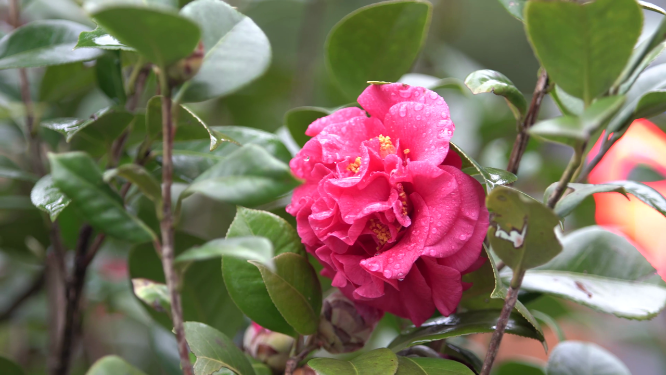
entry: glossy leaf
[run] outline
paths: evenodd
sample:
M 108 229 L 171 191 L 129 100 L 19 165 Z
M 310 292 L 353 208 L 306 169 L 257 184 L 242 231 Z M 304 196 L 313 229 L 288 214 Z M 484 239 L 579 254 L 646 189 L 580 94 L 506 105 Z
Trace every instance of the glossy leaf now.
M 0 69 L 23 68 L 57 65 L 75 62 L 93 60 L 101 55 L 101 51 L 88 49 L 72 51 L 80 33 L 87 30 L 86 26 L 74 22 L 63 20 L 40 20 L 31 22 L 17 29 L 0 40 Z
M 537 201 L 527 197 L 517 190 L 505 187 L 498 187 L 491 192 L 486 199 L 486 203 L 493 216 L 488 233 L 488 237 L 495 253 L 510 267 L 515 270 L 532 268 L 546 263 L 560 252 L 562 247 L 555 235 L 554 229 L 559 223 L 559 219 L 552 210 Z
M 244 260 L 237 257 L 223 256 L 222 266 L 223 276 L 231 297 L 239 308 L 253 321 L 268 329 L 290 335 L 296 335 L 293 329 L 286 321 L 275 306 L 266 288 L 260 271 L 253 265 Z M 286 252 L 303 253 L 302 246 L 295 230 L 283 219 L 269 212 L 254 210 L 238 207 L 236 215 L 227 233 L 227 238 L 231 238 L 261 234 L 270 240 L 277 255 Z
M 564 196 L 559 200 L 554 209 L 555 213 L 562 218 L 566 217 L 568 215 L 587 198 L 593 194 L 597 193 L 614 192 L 620 193 L 627 196 L 627 191 L 622 186 L 610 184 L 588 184 L 570 183 L 567 185 L 569 193 Z M 552 183 L 546 190 L 544 194 L 544 203 L 552 194 L 559 183 Z
M 46 68 L 39 86 L 39 100 L 46 102 L 57 102 L 64 99 L 66 100 L 85 93 L 93 88 L 95 83 L 94 72 L 94 68 L 88 67 L 83 62 L 75 62 L 66 64 L 50 66 Z M 99 58 L 96 64 L 99 64 Z
M 117 168 L 105 171 L 103 175 L 104 181 L 109 182 L 115 177 L 121 177 L 135 185 L 140 189 L 143 194 L 151 200 L 156 203 L 156 206 L 161 207 L 162 198 L 161 185 L 156 178 L 140 165 L 136 164 L 124 164 Z
M 21 169 L 10 159 L 5 156 L 0 155 L 0 178 L 5 178 L 9 179 L 26 181 L 31 182 L 36 182 L 39 178 L 39 177 L 29 172 L 25 171 Z
M 299 333 L 303 335 L 313 334 L 317 331 L 322 302 L 322 290 L 316 274 L 306 257 L 292 253 L 283 253 L 274 258 L 276 269 L 274 273 L 268 267 L 255 261 L 249 261 L 259 269 L 271 299 L 286 321 Z
M 355 98 L 366 88 L 368 81 L 377 80 L 396 82 L 403 74 L 408 72 L 419 54 L 426 37 L 432 11 L 431 5 L 427 2 L 403 0 L 377 3 L 358 9 L 345 17 L 335 25 L 329 34 L 326 43 L 326 58 L 327 66 L 331 74 L 348 97 Z
M 547 370 L 547 375 L 567 375 L 571 374 L 584 375 L 631 375 L 630 371 L 621 361 L 608 351 L 595 344 L 576 341 L 568 341 L 560 343 L 553 351 L 548 361 Z
M 651 207 L 666 217 L 666 198 L 661 195 L 658 191 L 642 183 L 633 181 L 612 181 L 607 184 L 620 186 L 639 200 Z
M 666 10 L 652 3 L 644 1 L 638 1 L 639 5 L 644 9 L 648 10 L 664 15 L 666 15 Z
M 489 189 L 495 188 L 496 186 L 509 184 L 517 181 L 517 177 L 513 174 L 507 171 L 494 168 L 480 166 L 480 164 L 470 157 L 456 145 L 454 143 L 450 143 L 451 149 L 457 153 L 461 158 L 463 163 L 462 166 L 463 170 L 473 175 L 478 174 L 482 177 Z
M 277 135 L 261 130 L 248 127 L 234 126 L 213 126 L 211 128 L 228 136 L 242 145 L 251 144 L 255 144 L 260 146 L 277 159 L 282 161 L 288 164 L 292 157 L 290 152 Z M 229 148 L 237 146 L 229 144 Z
M 125 5 L 115 5 L 96 10 L 92 15 L 96 22 L 112 36 L 122 43 L 133 48 L 151 62 L 162 67 L 188 56 L 193 52 L 199 41 L 200 37 L 199 27 L 193 22 L 166 8 L 156 7 L 148 7 Z
M 625 130 L 634 120 L 638 118 L 636 111 L 639 103 L 643 97 L 651 92 L 658 91 L 662 89 L 666 89 L 666 64 L 662 64 L 647 70 L 639 75 L 632 87 L 626 94 L 627 100 L 618 113 L 609 123 L 607 127 L 607 134 Z M 644 104 L 652 103 L 655 98 L 659 99 L 661 94 L 655 94 L 659 96 L 654 97 L 648 101 L 644 101 Z M 664 32 L 666 34 L 666 26 Z
M 240 13 L 224 2 L 213 0 L 197 0 L 190 3 L 183 8 L 181 14 L 197 23 L 202 31 L 202 38 L 205 54 L 200 70 L 194 78 L 183 85 L 178 95 L 182 97 L 182 102 L 198 102 L 227 95 L 238 90 L 263 74 L 270 64 L 271 56 L 271 48 L 267 37 L 257 25 L 249 18 Z
M 521 288 L 530 291 L 543 293 L 566 299 L 589 307 L 600 312 L 608 313 L 623 318 L 641 320 L 649 319 L 657 315 L 666 305 L 666 289 L 659 286 L 585 274 L 560 271 L 534 270 L 526 272 Z
M 337 375 L 341 374 L 358 375 L 394 375 L 398 369 L 398 357 L 391 351 L 384 348 L 380 348 L 364 353 L 349 361 L 329 358 L 315 358 L 309 361 L 308 365 L 320 375 Z
M 94 229 L 120 239 L 133 243 L 150 242 L 156 238 L 155 234 L 142 222 L 125 209 L 121 197 L 104 182 L 100 171 L 92 158 L 82 152 L 72 152 L 63 154 L 49 154 L 53 180 L 56 186 L 71 199 L 72 203 Z
M 577 149 L 587 142 L 590 136 L 608 122 L 620 109 L 625 100 L 625 96 L 613 96 L 600 99 L 596 101 L 579 116 L 564 116 L 542 121 L 536 124 L 529 129 L 530 134 L 544 140 L 559 143 L 570 146 Z
M 528 1 L 529 0 L 499 0 L 500 2 L 506 9 L 509 13 L 519 20 L 523 21 L 524 17 L 524 8 Z
M 212 199 L 240 205 L 253 206 L 269 202 L 293 189 L 301 183 L 292 175 L 289 166 L 274 158 L 262 148 L 256 145 L 248 144 L 235 151 L 199 176 L 180 196 L 181 200 L 194 193 L 200 193 Z
M 71 202 L 71 200 L 61 192 L 55 184 L 50 174 L 43 177 L 36 183 L 31 192 L 30 198 L 34 206 L 49 214 L 51 221 L 55 221 L 59 215 Z
M 396 352 L 411 346 L 427 343 L 433 341 L 464 335 L 479 333 L 493 332 L 500 314 L 500 310 L 478 310 L 452 314 L 447 317 L 440 317 L 428 320 L 421 327 L 413 329 L 408 333 L 400 335 L 389 344 L 388 348 Z M 512 313 L 510 317 L 505 332 L 526 337 L 541 340 L 539 335 L 531 324 L 520 315 L 516 313 Z
M 311 137 L 306 135 L 305 132 L 310 124 L 319 118 L 327 116 L 332 113 L 330 111 L 324 108 L 316 107 L 299 107 L 290 110 L 285 114 L 284 123 L 293 138 L 300 147 L 303 147 L 304 145 Z
M 95 66 L 98 85 L 101 90 L 116 104 L 124 105 L 126 100 L 126 96 L 122 73 L 122 65 L 120 53 L 116 52 L 107 52 L 98 58 Z
M 4 375 L 25 375 L 25 373 L 21 367 L 19 366 L 14 362 L 4 357 L 0 357 L 0 372 Z
M 136 297 L 152 308 L 156 311 L 170 315 L 171 311 L 171 302 L 168 290 L 167 285 L 163 283 L 158 283 L 151 280 L 140 278 L 135 278 L 130 281 L 132 281 L 133 291 Z
M 98 25 L 93 31 L 84 31 L 79 34 L 78 41 L 74 49 L 83 48 L 96 48 L 108 50 L 116 50 L 135 51 L 135 49 L 122 43 L 114 37 L 108 34 L 108 32 Z
M 227 293 L 224 280 L 220 271 L 220 259 L 211 259 L 192 263 L 185 269 L 181 279 L 181 295 L 184 320 L 202 322 L 232 337 L 239 329 L 245 325 L 242 314 L 235 305 Z M 157 283 L 165 283 L 162 265 L 152 243 L 147 243 L 136 247 L 131 251 L 128 260 L 129 275 L 131 279 L 140 278 L 151 280 Z M 175 246 L 176 256 L 197 245 L 203 245 L 205 241 L 181 232 L 176 232 L 175 239 Z M 152 318 L 168 330 L 172 330 L 173 324 L 168 315 L 149 308 L 145 310 L 152 316 Z
M 515 361 L 506 361 L 498 364 L 496 368 L 497 368 L 495 375 L 546 375 L 544 367 L 531 362 Z
M 187 250 L 174 259 L 174 263 L 184 263 L 219 258 L 223 256 L 231 257 L 235 257 L 240 259 L 257 261 L 272 269 L 273 267 L 273 248 L 271 242 L 262 237 L 237 237 L 235 238 L 223 238 L 212 240 L 202 245 Z
M 563 115 L 574 116 L 580 116 L 584 111 L 584 104 L 582 100 L 571 95 L 562 90 L 559 86 L 555 85 L 550 94 L 553 99 L 562 113 Z
M 657 90 L 649 92 L 640 98 L 635 108 L 633 117 L 638 118 L 648 118 L 663 113 L 666 109 L 666 90 Z
M 209 151 L 213 151 L 224 142 L 232 142 L 237 143 L 232 138 L 216 130 L 209 127 L 195 114 L 189 108 L 180 105 L 175 121 L 176 125 L 176 133 L 174 137 L 174 141 L 185 141 L 203 139 L 210 139 Z M 153 96 L 148 103 L 146 123 L 148 135 L 152 138 L 157 138 L 161 137 L 162 125 L 162 113 L 161 96 Z
M 184 326 L 186 339 L 190 349 L 198 359 L 194 364 L 194 370 L 195 374 L 212 374 L 224 368 L 229 369 L 238 375 L 255 375 L 253 368 L 241 350 L 237 348 L 233 341 L 222 333 L 215 329 L 202 323 L 194 322 L 185 322 Z
M 107 107 L 96 112 L 87 119 L 65 118 L 59 118 L 42 122 L 42 126 L 60 133 L 64 135 L 67 142 L 71 142 L 74 149 L 86 151 L 94 156 L 98 156 L 105 153 L 115 139 L 120 136 L 133 120 L 134 116 L 130 113 L 121 108 Z
M 581 273 L 618 279 L 634 281 L 655 273 L 655 270 L 639 251 L 624 237 L 597 226 L 590 226 L 573 232 L 565 236 L 562 240 L 563 251 L 549 262 L 538 268 L 544 270 L 564 271 Z
M 398 357 L 399 367 L 395 375 L 474 375 L 475 373 L 462 363 L 453 360 L 433 358 L 411 357 Z
M 127 375 L 145 375 L 144 373 L 128 363 L 123 359 L 114 355 L 110 355 L 102 358 L 95 362 L 85 375 L 120 375 L 118 374 Z
M 598 0 L 584 4 L 573 2 L 537 0 L 527 2 L 525 9 L 525 21 L 527 34 L 539 60 L 548 73 L 550 78 L 567 92 L 589 104 L 596 98 L 608 90 L 622 71 L 628 61 L 642 28 L 642 14 L 639 6 L 635 0 Z
M 519 120 L 524 116 L 527 110 L 527 102 L 524 96 L 506 76 L 496 71 L 490 70 L 481 70 L 471 73 L 465 80 L 465 85 L 471 90 L 473 94 L 488 93 L 492 93 L 496 95 L 504 97 L 516 119 Z

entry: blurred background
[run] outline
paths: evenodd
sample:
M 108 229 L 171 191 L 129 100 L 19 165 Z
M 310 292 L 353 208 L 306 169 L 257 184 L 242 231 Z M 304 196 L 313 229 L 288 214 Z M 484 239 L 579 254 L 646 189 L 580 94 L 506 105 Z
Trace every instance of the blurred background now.
M 253 19 L 269 37 L 273 52 L 272 65 L 263 77 L 239 92 L 225 98 L 190 106 L 208 125 L 242 125 L 278 133 L 289 144 L 289 137 L 283 126 L 284 115 L 289 109 L 300 106 L 338 107 L 349 102 L 330 79 L 324 61 L 324 43 L 330 28 L 345 15 L 362 6 L 377 2 L 364 0 L 231 0 L 227 1 Z M 526 39 L 522 24 L 514 18 L 495 0 L 432 0 L 434 11 L 427 43 L 411 74 L 402 80 L 416 85 L 431 76 L 439 78 L 451 77 L 463 80 L 470 72 L 485 68 L 503 72 L 530 98 L 537 76 L 538 64 Z M 88 276 L 86 291 L 86 312 L 82 341 L 77 350 L 73 374 L 82 374 L 98 357 L 115 352 L 150 375 L 179 373 L 175 343 L 170 332 L 157 323 L 132 294 L 127 260 L 130 249 L 126 244 L 107 241 Z M 44 374 L 53 312 L 47 308 L 47 295 L 41 288 L 9 315 L 3 314 L 39 272 L 48 242 L 41 216 L 29 202 L 29 184 L 0 179 L 0 355 L 14 359 L 32 374 Z M 666 373 L 666 315 L 662 313 L 649 322 L 631 322 L 547 297 L 529 302 L 528 306 L 557 318 L 568 338 L 595 342 L 608 349 L 624 361 L 634 374 L 653 375 Z M 504 169 L 515 136 L 516 122 L 502 98 L 491 95 L 472 96 L 467 90 L 444 89 L 439 92 L 449 104 L 456 129 L 453 140 L 483 165 Z M 28 69 L 32 95 L 42 119 L 67 116 L 83 118 L 111 104 L 97 86 L 92 64 L 78 63 L 44 69 Z M 567 148 L 532 140 L 521 164 L 518 187 L 538 198 L 545 188 L 559 178 L 570 156 Z M 0 71 L 0 153 L 18 162 L 25 149 L 17 71 Z M 196 197 L 187 201 L 180 230 L 205 239 L 224 236 L 235 211 L 234 207 Z M 23 0 L 22 19 L 24 23 L 39 19 L 67 19 L 94 27 L 81 0 Z M 500 360 L 516 359 L 539 362 L 547 358 L 539 342 L 508 336 L 502 345 Z M 596 223 L 594 199 L 589 198 L 566 223 L 566 231 Z M 384 346 L 395 334 L 395 324 L 383 320 L 368 347 Z M 461 344 L 482 355 L 490 335 L 460 338 Z M 639 175 L 631 177 L 643 181 L 665 180 L 656 167 L 644 169 Z M 63 142 L 60 135 L 42 128 L 43 136 L 56 151 Z M 646 11 L 644 30 L 653 30 L 662 16 Z M 541 112 L 542 118 L 559 115 L 556 107 L 548 97 Z M 218 276 L 202 280 L 202 287 L 223 289 Z M 249 323 L 230 311 L 229 324 L 239 328 Z M 78 227 L 62 228 L 66 241 L 73 241 Z M 0 2 L 0 19 L 7 20 L 7 0 Z M 663 130 L 666 125 L 666 116 L 651 119 Z M 546 328 L 549 347 L 557 344 L 555 335 Z M 10 31 L 12 26 L 0 20 L 0 34 Z M 155 91 L 149 87 L 142 105 Z M 652 0 L 657 5 L 666 7 L 666 0 Z M 14 197 L 23 195 L 27 199 L 24 203 Z

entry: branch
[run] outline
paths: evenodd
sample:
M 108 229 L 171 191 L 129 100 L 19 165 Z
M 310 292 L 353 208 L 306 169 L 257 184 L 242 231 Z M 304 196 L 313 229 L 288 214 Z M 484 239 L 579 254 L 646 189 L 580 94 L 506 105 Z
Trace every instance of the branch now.
M 553 192 L 549 198 L 547 202 L 547 206 L 551 209 L 555 207 L 555 206 L 566 190 L 569 182 L 572 180 L 576 171 L 579 167 L 582 161 L 583 151 L 585 148 L 585 144 L 579 149 L 574 149 L 574 154 L 571 159 L 565 171 L 561 177 L 556 188 Z
M 179 276 L 174 270 L 173 264 L 174 258 L 174 232 L 171 193 L 173 174 L 172 153 L 175 129 L 173 125 L 173 115 L 171 93 L 171 88 L 168 83 L 165 69 L 161 69 L 160 76 L 160 86 L 162 94 L 162 116 L 163 122 L 162 126 L 163 140 L 162 183 L 162 195 L 163 199 L 162 216 L 160 227 L 162 237 L 161 252 L 161 258 L 165 277 L 171 301 L 172 319 L 176 336 L 182 369 L 185 375 L 193 375 L 193 369 L 189 357 L 189 353 L 184 333 L 182 308 L 180 296 L 178 289 L 179 285 Z
M 589 163 L 584 166 L 581 173 L 576 180 L 578 182 L 583 182 L 591 172 L 599 163 L 610 149 L 622 136 L 614 132 L 610 137 L 607 137 L 604 132 L 602 141 L 599 152 L 595 156 Z
M 314 334 L 308 338 L 308 343 L 304 349 L 297 355 L 292 357 L 287 361 L 285 369 L 284 375 L 293 375 L 295 370 L 297 369 L 299 363 L 304 359 L 313 351 L 319 348 L 317 344 L 313 342 Z
M 513 276 L 510 287 L 508 290 L 505 302 L 489 345 L 480 375 L 489 375 L 494 361 L 497 355 L 510 315 L 514 308 L 517 301 L 518 293 L 525 271 L 521 271 Z
M 519 131 L 515 140 L 507 168 L 508 171 L 514 174 L 518 174 L 519 165 L 528 143 L 529 139 L 528 129 L 536 122 L 542 101 L 547 92 L 548 82 L 549 80 L 546 71 L 542 69 L 536 84 L 531 102 L 528 111 L 523 120 L 519 125 Z

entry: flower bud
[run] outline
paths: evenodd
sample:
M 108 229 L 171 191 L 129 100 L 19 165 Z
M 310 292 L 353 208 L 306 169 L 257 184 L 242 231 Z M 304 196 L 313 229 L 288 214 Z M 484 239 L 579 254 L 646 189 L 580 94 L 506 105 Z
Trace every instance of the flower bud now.
M 189 80 L 197 74 L 202 64 L 204 56 L 204 49 L 203 44 L 199 42 L 197 49 L 189 56 L 175 62 L 166 69 L 168 78 L 171 85 L 174 86 L 185 82 Z
M 344 296 L 340 291 L 336 291 L 325 299 L 323 303 L 322 315 L 320 320 L 318 337 L 324 347 L 328 352 L 333 354 L 351 352 L 361 349 L 365 345 L 381 315 L 379 312 L 372 309 L 363 309 L 369 311 L 363 311 L 359 312 L 358 306 Z
M 253 322 L 247 329 L 244 336 L 243 345 L 246 352 L 256 359 L 264 363 L 275 371 L 283 372 L 285 368 L 286 363 L 289 358 L 289 354 L 294 341 L 292 337 L 266 329 Z
M 317 374 L 312 368 L 307 365 L 304 366 L 295 370 L 293 374 L 294 375 L 317 375 Z

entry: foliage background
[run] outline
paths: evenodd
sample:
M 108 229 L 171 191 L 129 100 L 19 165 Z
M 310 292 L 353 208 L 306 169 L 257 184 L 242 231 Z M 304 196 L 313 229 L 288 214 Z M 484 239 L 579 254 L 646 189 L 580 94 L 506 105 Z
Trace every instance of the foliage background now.
M 286 111 L 297 106 L 337 107 L 348 102 L 331 81 L 324 64 L 324 41 L 331 27 L 345 15 L 360 7 L 375 2 L 360 0 L 228 0 L 231 4 L 255 21 L 269 37 L 273 52 L 271 67 L 262 78 L 231 96 L 190 106 L 208 125 L 242 125 L 284 134 L 283 118 Z M 526 39 L 522 24 L 509 15 L 496 0 L 432 0 L 434 12 L 428 40 L 412 72 L 440 77 L 454 77 L 462 80 L 473 71 L 485 68 L 503 72 L 528 96 L 536 83 L 538 64 Z M 177 355 L 171 334 L 154 321 L 132 295 L 126 263 L 129 246 L 108 240 L 88 275 L 86 292 L 87 306 L 82 349 L 77 352 L 73 374 L 82 374 L 97 359 L 106 354 L 118 354 L 148 374 L 179 374 Z M 613 352 L 637 375 L 663 374 L 666 367 L 666 315 L 662 314 L 649 322 L 632 322 L 544 297 L 530 303 L 530 308 L 543 311 L 557 318 L 570 338 L 596 342 Z M 515 120 L 501 98 L 487 95 L 474 96 L 452 90 L 439 90 L 450 106 L 456 130 L 453 140 L 485 166 L 504 168 L 515 134 Z M 9 213 L 2 196 L 29 194 L 29 185 L 0 179 L 0 248 L 4 249 L 16 238 L 35 237 L 20 246 L 25 252 L 17 253 L 0 252 L 0 312 L 38 271 L 36 259 L 44 250 L 38 242 L 44 235 L 39 214 L 28 209 Z M 37 103 L 49 100 L 57 104 L 39 107 L 45 119 L 73 114 L 84 117 L 111 104 L 96 85 L 93 67 L 78 63 L 54 68 L 29 70 L 33 99 Z M 0 354 L 15 359 L 31 374 L 44 373 L 50 311 L 46 310 L 46 294 L 41 292 L 9 320 L 0 321 Z M 570 148 L 532 140 L 522 161 L 518 189 L 536 194 L 560 176 L 570 156 Z M 205 239 L 223 237 L 235 213 L 235 208 L 197 195 L 184 208 L 181 230 Z M 24 22 L 40 19 L 68 19 L 95 27 L 77 0 L 26 0 L 21 2 Z M 0 113 L 0 154 L 11 155 L 26 149 L 12 113 Z M 499 360 L 513 358 L 518 351 L 532 356 L 532 361 L 546 359 L 539 342 L 509 336 L 505 338 Z M 16 70 L 0 71 L 0 103 L 8 108 L 20 99 Z M 567 224 L 568 229 L 594 224 L 594 202 L 590 197 Z M 386 344 L 395 333 L 393 321 L 383 321 L 368 348 Z M 654 29 L 661 16 L 645 11 L 644 30 Z M 557 109 L 548 96 L 540 117 L 554 117 Z M 472 338 L 468 344 L 482 353 L 489 335 Z M 238 328 L 247 324 L 234 310 L 223 317 Z M 662 128 L 666 128 L 666 116 L 651 119 Z M 0 3 L 0 19 L 7 19 L 7 5 Z M 216 288 L 215 280 L 202 280 L 202 287 Z M 56 144 L 56 134 L 45 131 L 42 135 Z M 12 30 L 8 24 L 0 22 L 0 33 Z M 553 333 L 548 333 L 549 347 L 556 343 Z M 666 7 L 666 0 L 653 0 L 656 5 Z M 666 62 L 663 56 L 653 64 Z

